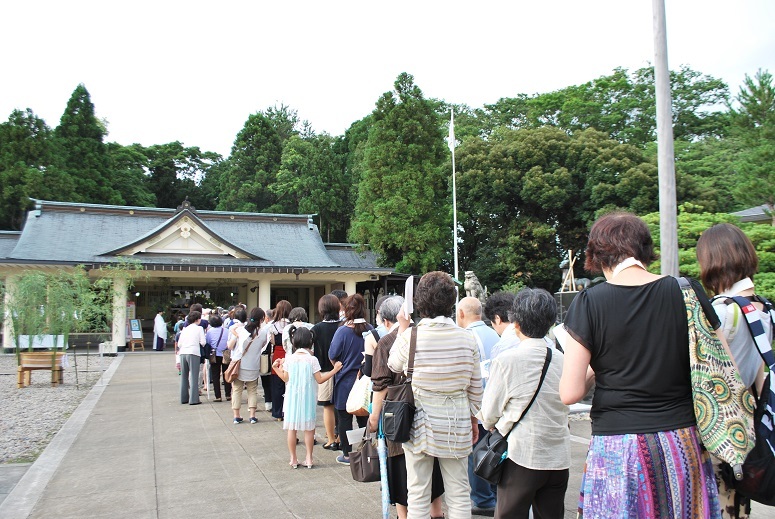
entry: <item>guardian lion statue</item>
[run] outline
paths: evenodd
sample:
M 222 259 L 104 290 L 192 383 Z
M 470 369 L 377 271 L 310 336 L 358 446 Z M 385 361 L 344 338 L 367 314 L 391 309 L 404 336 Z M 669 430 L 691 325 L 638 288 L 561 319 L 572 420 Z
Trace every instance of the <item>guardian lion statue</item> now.
M 484 304 L 487 297 L 487 292 L 486 288 L 482 286 L 476 275 L 473 271 L 465 271 L 465 276 L 464 287 L 467 297 L 474 297 L 480 300 Z

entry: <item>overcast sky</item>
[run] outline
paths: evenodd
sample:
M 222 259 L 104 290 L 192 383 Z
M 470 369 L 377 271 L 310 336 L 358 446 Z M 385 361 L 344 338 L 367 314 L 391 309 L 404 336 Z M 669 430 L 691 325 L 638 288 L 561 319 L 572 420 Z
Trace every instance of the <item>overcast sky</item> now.
M 371 112 L 378 97 L 390 89 L 399 72 L 409 72 L 426 96 L 477 107 L 520 93 L 546 92 L 609 74 L 616 67 L 636 69 L 654 62 L 651 0 L 414 1 L 167 1 L 51 1 L 13 0 L 0 2 L 0 120 L 6 120 L 13 108 L 29 108 L 55 128 L 74 88 L 83 82 L 89 91 L 98 116 L 109 121 L 109 141 L 150 145 L 175 141 L 228 155 L 235 136 L 249 115 L 281 102 L 291 107 L 317 131 L 340 135 L 350 124 Z M 726 81 L 736 94 L 745 74 L 753 75 L 760 67 L 775 73 L 775 0 L 666 0 L 669 66 L 675 70 L 682 64 Z

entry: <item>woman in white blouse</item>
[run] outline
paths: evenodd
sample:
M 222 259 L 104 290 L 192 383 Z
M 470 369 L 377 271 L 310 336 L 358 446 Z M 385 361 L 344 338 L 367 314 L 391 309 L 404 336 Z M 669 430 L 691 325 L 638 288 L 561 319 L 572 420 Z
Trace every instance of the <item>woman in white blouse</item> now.
M 508 440 L 508 457 L 504 462 L 501 479 L 497 487 L 496 518 L 528 518 L 531 505 L 535 519 L 561 519 L 564 515 L 564 499 L 569 477 L 570 455 L 570 436 L 568 426 L 568 407 L 560 401 L 559 385 L 563 364 L 563 354 L 553 348 L 551 360 L 543 383 L 532 405 L 521 420 L 517 422 L 536 392 L 545 361 L 548 346 L 543 338 L 556 320 L 556 302 L 546 290 L 525 288 L 516 295 L 509 316 L 521 341 L 518 347 L 505 351 L 492 361 L 479 417 L 486 429 L 496 428 L 504 436 L 511 431 Z

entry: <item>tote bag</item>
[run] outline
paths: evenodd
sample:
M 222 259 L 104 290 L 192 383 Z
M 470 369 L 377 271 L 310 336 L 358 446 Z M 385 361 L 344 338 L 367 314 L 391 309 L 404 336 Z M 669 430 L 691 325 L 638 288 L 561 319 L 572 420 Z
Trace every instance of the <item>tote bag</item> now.
M 346 407 L 347 412 L 356 416 L 368 416 L 371 411 L 371 405 L 372 385 L 371 378 L 362 374 L 355 382 L 348 396 Z
M 689 281 L 683 277 L 678 279 L 684 298 L 687 313 L 690 371 L 690 377 L 696 422 L 701 441 L 707 450 L 732 467 L 735 479 L 739 480 L 743 478 L 742 464 L 755 445 L 754 420 L 755 399 L 744 384 L 735 365 L 720 339 L 713 332 L 696 294 Z

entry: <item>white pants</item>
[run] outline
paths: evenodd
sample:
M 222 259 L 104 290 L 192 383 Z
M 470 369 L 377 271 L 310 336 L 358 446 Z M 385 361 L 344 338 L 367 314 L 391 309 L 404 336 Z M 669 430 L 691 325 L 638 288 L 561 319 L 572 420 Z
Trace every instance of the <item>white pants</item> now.
M 430 517 L 431 485 L 434 458 L 423 454 L 414 454 L 405 449 L 407 475 L 408 497 L 408 519 L 426 519 Z M 444 483 L 445 492 L 444 496 L 448 509 L 450 519 L 471 519 L 470 487 L 468 477 L 468 457 L 458 459 L 452 458 L 438 458 Z

